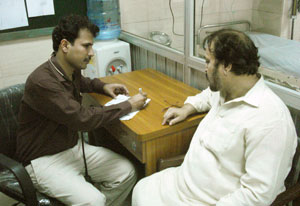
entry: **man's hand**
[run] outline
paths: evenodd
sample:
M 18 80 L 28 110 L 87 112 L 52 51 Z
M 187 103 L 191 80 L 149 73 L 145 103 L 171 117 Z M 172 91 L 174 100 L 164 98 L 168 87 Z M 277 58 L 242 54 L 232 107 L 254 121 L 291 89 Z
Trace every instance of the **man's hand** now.
M 195 108 L 190 104 L 185 104 L 183 107 L 179 108 L 173 108 L 173 107 L 168 109 L 166 113 L 164 114 L 164 118 L 162 124 L 162 125 L 169 124 L 169 125 L 173 125 L 186 119 L 189 115 L 197 112 Z
M 147 94 L 143 92 L 140 91 L 139 93 L 133 96 L 128 100 L 132 107 L 132 112 L 135 111 L 142 109 L 143 109 L 145 102 L 147 99 Z
M 113 98 L 114 98 L 118 95 L 120 94 L 129 95 L 129 92 L 125 85 L 119 84 L 105 84 L 103 88 L 105 94 L 106 94 L 112 97 Z

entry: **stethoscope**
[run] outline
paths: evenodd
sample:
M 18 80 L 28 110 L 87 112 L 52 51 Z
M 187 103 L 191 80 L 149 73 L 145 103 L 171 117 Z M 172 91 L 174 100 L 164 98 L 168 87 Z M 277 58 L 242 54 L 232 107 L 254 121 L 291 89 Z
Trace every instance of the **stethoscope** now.
M 84 177 L 86 181 L 92 184 L 93 184 L 93 182 L 91 178 L 88 173 L 88 170 L 86 160 L 84 146 L 83 132 L 80 131 L 81 140 L 82 146 L 83 157 L 84 161 L 85 171 Z M 54 64 L 51 60 L 51 58 L 48 59 L 49 62 L 54 68 L 58 73 L 64 77 L 64 74 L 60 71 L 59 70 Z

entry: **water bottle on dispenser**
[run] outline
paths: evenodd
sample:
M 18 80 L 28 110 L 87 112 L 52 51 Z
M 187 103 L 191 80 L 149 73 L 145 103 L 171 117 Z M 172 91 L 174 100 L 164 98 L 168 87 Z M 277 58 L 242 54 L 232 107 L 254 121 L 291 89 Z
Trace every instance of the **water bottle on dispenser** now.
M 110 40 L 115 39 L 119 37 L 121 31 L 120 22 L 120 16 L 119 1 L 117 0 L 87 0 L 87 15 L 91 22 L 92 22 L 97 25 L 100 29 L 99 33 L 96 37 L 97 40 Z
M 91 60 L 87 67 L 84 71 L 84 75 L 91 78 L 95 78 L 102 77 L 110 75 L 114 75 L 131 71 L 131 66 L 130 47 L 129 43 L 122 41 L 118 39 L 121 31 L 120 22 L 120 17 L 119 0 L 87 0 L 87 15 L 91 22 L 97 25 L 101 29 L 93 45 L 93 49 L 95 54 Z

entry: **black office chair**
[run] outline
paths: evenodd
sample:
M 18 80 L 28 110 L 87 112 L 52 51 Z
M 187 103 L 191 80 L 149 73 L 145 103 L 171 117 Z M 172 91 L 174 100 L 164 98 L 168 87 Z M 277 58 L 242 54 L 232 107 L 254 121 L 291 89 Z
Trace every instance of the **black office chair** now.
M 12 86 L 0 90 L 0 192 L 1 192 L 14 199 L 21 203 L 23 203 L 28 206 L 65 206 L 61 202 L 36 191 L 27 172 L 21 163 L 17 162 L 14 158 L 15 151 L 16 147 L 16 133 L 18 125 L 17 118 L 19 107 L 24 91 L 24 84 L 20 84 Z

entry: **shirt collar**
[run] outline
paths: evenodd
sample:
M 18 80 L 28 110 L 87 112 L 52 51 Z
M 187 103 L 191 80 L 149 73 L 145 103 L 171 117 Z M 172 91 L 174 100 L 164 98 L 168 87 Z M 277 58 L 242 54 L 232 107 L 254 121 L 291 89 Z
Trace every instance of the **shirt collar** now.
M 48 61 L 52 70 L 54 71 L 54 73 L 58 79 L 58 80 L 62 82 L 62 81 L 66 81 L 66 80 L 70 81 L 68 77 L 67 77 L 65 72 L 64 71 L 58 63 L 56 58 L 55 56 L 51 56 L 49 60 Z
M 234 102 L 238 102 L 242 101 L 247 103 L 253 106 L 258 107 L 259 107 L 260 102 L 263 98 L 263 93 L 265 85 L 264 80 L 262 74 L 260 78 L 253 87 L 243 96 L 232 100 L 227 102 L 228 103 Z

